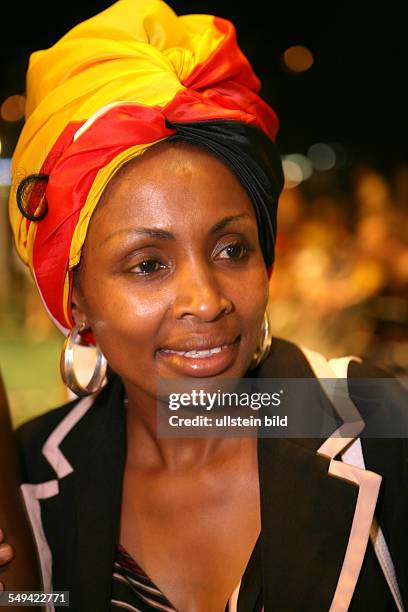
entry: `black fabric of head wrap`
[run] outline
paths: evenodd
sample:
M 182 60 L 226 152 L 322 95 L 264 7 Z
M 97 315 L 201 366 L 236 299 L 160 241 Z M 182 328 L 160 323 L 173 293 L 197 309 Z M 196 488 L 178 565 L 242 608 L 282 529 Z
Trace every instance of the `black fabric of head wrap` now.
M 165 121 L 168 127 L 176 130 L 176 134 L 169 137 L 166 141 L 183 141 L 203 147 L 226 163 L 235 173 L 251 199 L 255 210 L 258 227 L 260 245 L 266 265 L 270 266 L 274 260 L 274 248 L 276 239 L 278 198 L 284 183 L 282 167 L 279 154 L 275 144 L 259 129 L 253 126 L 235 121 L 218 120 L 186 123 L 176 123 Z

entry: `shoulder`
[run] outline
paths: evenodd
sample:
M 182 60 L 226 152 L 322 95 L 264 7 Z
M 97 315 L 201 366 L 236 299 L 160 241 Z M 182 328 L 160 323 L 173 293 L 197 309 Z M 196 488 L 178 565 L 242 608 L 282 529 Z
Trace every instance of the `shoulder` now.
M 53 430 L 67 415 L 78 403 L 80 399 L 76 397 L 75 399 L 29 420 L 20 425 L 15 431 L 16 436 L 19 441 L 35 443 L 36 442 L 40 446 L 47 437 Z
M 40 482 L 49 479 L 55 478 L 55 474 L 46 460 L 42 452 L 43 447 L 47 440 L 59 425 L 75 408 L 81 400 L 79 398 L 53 409 L 20 425 L 14 432 L 20 461 L 21 480 L 32 482 L 37 480 Z
M 274 338 L 269 356 L 256 372 L 256 376 L 266 378 L 303 378 L 316 377 L 317 379 L 336 378 L 347 380 L 346 388 L 349 396 L 366 425 L 361 434 L 362 442 L 368 468 L 385 474 L 394 469 L 395 465 L 408 466 L 408 389 L 397 377 L 360 356 L 341 357 L 327 360 L 323 355 L 282 339 Z M 343 392 L 344 386 L 339 384 L 339 393 Z
M 85 443 L 87 436 L 92 436 L 92 431 L 103 416 L 110 404 L 122 387 L 120 379 L 114 376 L 97 396 L 88 396 L 84 398 L 78 398 L 28 421 L 15 430 L 15 436 L 19 458 L 21 481 L 33 483 L 42 482 L 55 478 L 57 474 L 47 459 L 47 448 L 49 447 L 65 449 L 71 457 L 75 458 L 77 452 Z
M 356 379 L 371 379 L 375 378 L 388 379 L 390 388 L 395 384 L 395 388 L 401 388 L 397 378 L 391 373 L 367 360 L 364 356 L 358 355 L 329 359 L 321 353 L 309 349 L 282 338 L 273 338 L 271 348 L 268 356 L 264 363 L 256 370 L 257 375 L 264 377 L 282 378 L 287 377 L 297 378 L 302 376 L 307 377 L 313 376 L 322 377 L 318 370 L 319 364 L 328 364 L 333 370 L 335 363 L 343 362 L 345 366 L 344 374 L 349 380 Z M 331 374 L 341 378 L 341 367 Z

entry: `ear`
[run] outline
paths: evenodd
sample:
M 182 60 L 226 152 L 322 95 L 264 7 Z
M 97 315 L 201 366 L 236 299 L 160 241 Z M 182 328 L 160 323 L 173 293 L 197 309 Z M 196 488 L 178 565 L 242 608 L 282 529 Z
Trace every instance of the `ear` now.
M 88 327 L 89 325 L 88 318 L 87 318 L 83 295 L 78 287 L 74 286 L 72 290 L 71 303 L 72 315 L 75 322 L 77 324 L 84 322 Z

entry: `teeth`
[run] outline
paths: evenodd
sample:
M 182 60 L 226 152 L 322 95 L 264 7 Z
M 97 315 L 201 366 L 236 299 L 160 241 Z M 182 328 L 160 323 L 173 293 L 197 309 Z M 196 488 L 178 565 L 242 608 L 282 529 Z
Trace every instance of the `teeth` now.
M 214 349 L 197 351 L 195 350 L 184 353 L 184 356 L 191 357 L 204 357 L 220 352 L 222 349 L 222 347 L 215 347 Z
M 194 350 L 185 352 L 181 351 L 177 351 L 168 349 L 161 349 L 167 353 L 180 355 L 191 358 L 204 358 L 209 356 L 220 352 L 224 349 L 228 347 L 228 344 L 217 347 L 207 350 Z

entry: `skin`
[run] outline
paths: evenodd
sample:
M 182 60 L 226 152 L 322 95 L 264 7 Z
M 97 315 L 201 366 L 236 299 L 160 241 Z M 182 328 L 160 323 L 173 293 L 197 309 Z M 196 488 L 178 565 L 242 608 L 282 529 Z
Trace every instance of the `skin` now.
M 13 549 L 11 545 L 4 541 L 5 537 L 4 531 L 0 527 L 0 565 L 5 565 L 14 558 L 14 553 Z M 4 588 L 3 582 L 0 582 L 0 589 Z
M 155 432 L 156 386 L 159 378 L 175 378 L 202 375 L 203 362 L 164 353 L 162 349 L 193 345 L 200 339 L 227 346 L 220 361 L 209 363 L 208 376 L 240 378 L 247 370 L 259 340 L 262 321 L 268 298 L 268 279 L 258 240 L 256 219 L 250 199 L 236 177 L 220 160 L 193 146 L 167 143 L 155 147 L 120 170 L 105 191 L 90 223 L 73 294 L 73 313 L 76 322 L 86 321 L 112 368 L 122 377 L 128 398 L 127 423 L 127 456 L 124 477 L 119 541 L 138 562 L 177 609 L 183 612 L 223 611 L 246 566 L 260 530 L 256 440 L 249 438 L 215 439 L 158 439 Z M 149 229 L 149 233 L 139 234 L 141 228 Z

